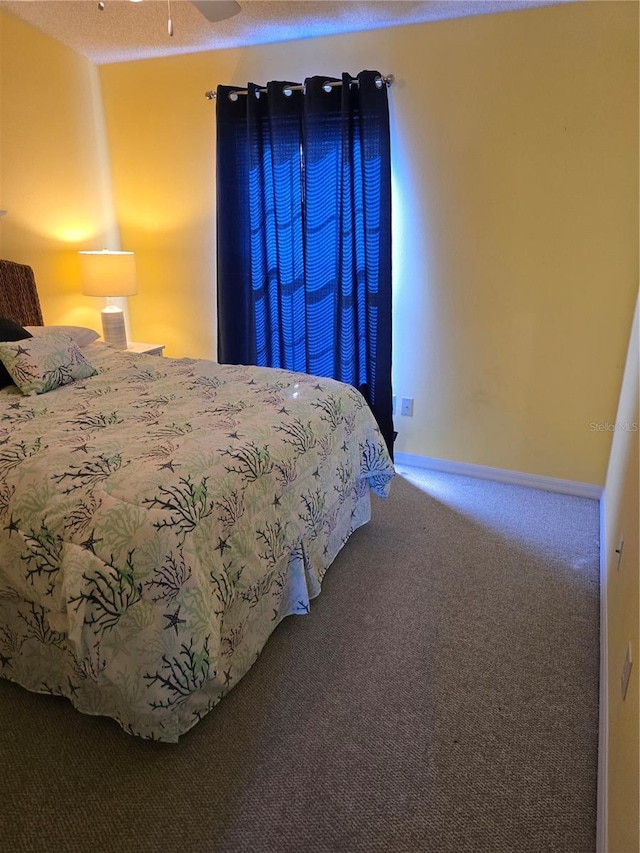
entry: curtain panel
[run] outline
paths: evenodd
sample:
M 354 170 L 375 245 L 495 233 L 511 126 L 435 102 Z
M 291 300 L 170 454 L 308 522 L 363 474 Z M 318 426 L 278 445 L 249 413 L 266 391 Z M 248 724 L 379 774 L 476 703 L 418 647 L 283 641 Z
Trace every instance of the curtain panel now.
M 250 82 L 246 95 L 231 95 L 235 88 L 220 86 L 217 91 L 217 191 L 218 357 L 222 363 L 244 363 L 283 368 L 341 380 L 363 391 L 391 451 L 393 442 L 391 403 L 391 194 L 388 92 L 377 71 L 359 73 L 356 86 L 348 73 L 339 78 L 316 77 L 305 79 L 304 92 L 288 81 L 271 81 L 264 91 Z M 327 82 L 343 83 L 329 88 Z

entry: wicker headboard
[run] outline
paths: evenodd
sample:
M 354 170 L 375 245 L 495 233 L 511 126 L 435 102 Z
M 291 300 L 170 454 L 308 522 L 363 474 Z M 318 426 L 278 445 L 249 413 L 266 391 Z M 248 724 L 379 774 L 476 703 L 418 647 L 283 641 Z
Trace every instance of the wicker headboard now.
M 23 326 L 30 325 L 44 325 L 34 274 L 30 266 L 6 260 L 0 260 L 0 316 L 8 318 Z

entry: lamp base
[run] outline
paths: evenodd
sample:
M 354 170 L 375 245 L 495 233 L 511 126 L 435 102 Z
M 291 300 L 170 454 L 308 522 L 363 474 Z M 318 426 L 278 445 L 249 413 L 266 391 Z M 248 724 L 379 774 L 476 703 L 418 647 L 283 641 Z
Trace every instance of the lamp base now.
M 125 324 L 124 319 L 124 312 L 119 307 L 112 305 L 107 305 L 101 312 L 103 335 L 104 342 L 117 349 L 127 349 L 127 341 Z

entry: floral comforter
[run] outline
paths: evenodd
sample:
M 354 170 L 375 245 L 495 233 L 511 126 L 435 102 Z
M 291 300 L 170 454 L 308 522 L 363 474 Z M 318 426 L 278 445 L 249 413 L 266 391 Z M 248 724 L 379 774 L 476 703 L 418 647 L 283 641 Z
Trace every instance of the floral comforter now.
M 174 360 L 119 352 L 97 344 L 83 350 L 99 374 L 36 397 L 23 397 L 14 386 L 0 393 L 0 674 L 32 690 L 67 696 L 81 712 L 111 716 L 132 734 L 175 742 L 248 671 L 276 624 L 287 614 L 307 611 L 325 572 L 352 531 L 369 519 L 369 489 L 385 497 L 394 469 L 369 409 L 357 390 L 334 381 L 271 369 L 221 365 L 201 360 Z

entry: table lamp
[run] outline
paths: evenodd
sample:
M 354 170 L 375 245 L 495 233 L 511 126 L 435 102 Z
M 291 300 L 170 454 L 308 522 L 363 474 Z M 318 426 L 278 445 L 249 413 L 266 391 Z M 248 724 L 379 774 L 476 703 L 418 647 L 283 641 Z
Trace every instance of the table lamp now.
M 133 252 L 103 250 L 101 251 L 80 251 L 83 288 L 83 294 L 91 296 L 107 297 L 107 304 L 101 312 L 103 333 L 103 338 L 106 343 L 118 349 L 127 349 L 127 341 L 123 309 L 118 305 L 113 303 L 113 299 L 136 294 L 136 281 L 135 258 Z

